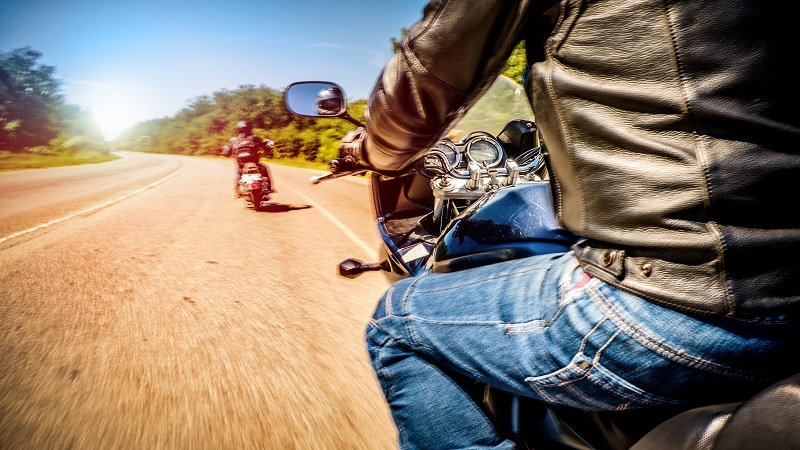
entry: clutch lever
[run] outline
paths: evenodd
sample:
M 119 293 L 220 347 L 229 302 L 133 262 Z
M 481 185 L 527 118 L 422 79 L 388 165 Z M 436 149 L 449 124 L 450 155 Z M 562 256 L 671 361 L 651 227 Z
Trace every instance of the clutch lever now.
M 333 173 L 329 173 L 324 175 L 311 177 L 309 181 L 313 184 L 317 184 L 322 181 L 330 180 L 344 176 L 354 175 L 360 175 L 367 172 L 366 168 L 361 170 L 345 171 Z

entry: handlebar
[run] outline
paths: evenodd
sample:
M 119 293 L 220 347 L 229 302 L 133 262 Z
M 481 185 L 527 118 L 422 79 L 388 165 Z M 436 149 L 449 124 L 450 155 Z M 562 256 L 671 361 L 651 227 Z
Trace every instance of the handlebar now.
M 313 184 L 318 184 L 319 182 L 346 176 L 354 175 L 358 175 L 366 173 L 368 171 L 365 169 L 363 170 L 346 171 L 335 173 L 329 173 L 324 175 L 311 177 L 309 181 Z
M 359 175 L 367 172 L 367 168 L 360 167 L 354 163 L 352 159 L 344 158 L 334 158 L 329 164 L 331 173 L 325 175 L 312 177 L 310 179 L 311 184 L 317 184 L 322 181 L 333 179 L 343 176 L 354 175 Z
M 342 172 L 352 172 L 358 169 L 358 165 L 352 157 L 346 157 L 338 157 L 331 160 L 329 164 L 330 170 L 334 174 Z

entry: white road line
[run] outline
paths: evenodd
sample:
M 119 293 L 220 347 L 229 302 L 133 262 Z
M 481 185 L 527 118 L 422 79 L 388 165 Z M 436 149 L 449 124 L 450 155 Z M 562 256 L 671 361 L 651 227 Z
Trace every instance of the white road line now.
M 377 250 L 375 246 L 368 244 L 356 235 L 346 226 L 341 222 L 331 213 L 323 207 L 298 190 L 289 186 L 285 183 L 280 185 L 279 189 L 288 188 L 305 199 L 309 203 L 322 213 L 335 225 L 343 232 L 355 243 L 360 246 L 363 251 L 368 255 L 374 256 Z
M 156 186 L 169 179 L 175 176 L 184 170 L 185 164 L 181 162 L 181 166 L 175 171 L 163 178 L 135 191 L 130 193 L 91 207 L 36 226 L 28 229 L 13 233 L 4 237 L 0 238 L 0 244 L 26 234 L 64 222 L 75 217 L 89 213 L 109 206 L 129 198 Z

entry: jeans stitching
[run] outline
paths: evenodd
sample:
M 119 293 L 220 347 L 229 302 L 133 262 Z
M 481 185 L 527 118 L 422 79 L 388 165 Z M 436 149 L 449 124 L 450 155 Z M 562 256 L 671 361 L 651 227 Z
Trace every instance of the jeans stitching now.
M 520 334 L 544 330 L 550 327 L 561 315 L 567 306 L 575 302 L 584 288 L 574 288 L 571 279 L 571 275 L 577 267 L 577 262 L 571 270 L 566 271 L 570 276 L 565 275 L 559 283 L 561 297 L 557 300 L 560 306 L 549 321 L 542 319 L 538 319 L 521 323 L 505 324 L 506 334 Z
M 667 404 L 678 404 L 675 400 L 659 396 L 655 396 L 643 390 L 639 392 L 633 391 L 624 385 L 610 382 L 597 374 L 602 371 L 624 381 L 624 379 L 604 369 L 599 361 L 603 353 L 622 332 L 619 328 L 603 345 L 592 359 L 592 365 L 585 369 L 579 368 L 576 358 L 582 355 L 585 343 L 601 324 L 609 319 L 602 320 L 585 336 L 581 347 L 571 362 L 564 367 L 548 374 L 536 377 L 529 377 L 525 380 L 543 399 L 557 403 L 563 403 L 556 400 L 558 396 L 547 395 L 546 392 L 551 389 L 559 388 L 569 393 L 570 400 L 576 404 L 591 405 L 601 410 L 616 409 L 627 409 L 632 404 L 655 406 Z M 582 381 L 589 382 L 617 396 L 620 400 L 624 400 L 625 404 L 618 404 L 614 402 L 602 402 L 591 396 L 585 395 L 577 384 Z M 553 383 L 538 384 L 537 381 L 552 378 L 561 379 L 561 374 L 576 374 L 577 377 Z
M 597 372 L 601 370 L 600 358 L 605 351 L 624 330 L 607 316 L 597 322 L 588 333 L 584 335 L 579 348 L 571 362 L 562 368 L 545 375 L 525 379 L 541 396 L 543 391 L 549 388 L 561 388 L 571 393 L 571 397 L 603 409 L 608 409 L 610 404 L 604 404 L 589 396 L 583 395 L 574 383 L 582 381 L 590 382 L 614 394 L 628 402 L 656 405 L 673 402 L 672 400 L 656 396 L 652 396 L 645 391 L 640 392 L 634 392 L 622 385 L 613 384 L 598 376 Z M 611 322 L 618 329 L 598 350 L 591 361 L 591 366 L 585 369 L 578 366 L 576 360 L 580 356 L 586 357 L 584 352 L 590 338 L 605 322 Z M 561 379 L 563 374 L 573 374 L 578 376 L 558 382 L 541 385 L 533 385 L 538 380 L 545 380 L 553 378 Z M 576 294 L 566 293 L 574 299 L 582 289 L 575 290 Z M 560 308 L 559 314 L 564 309 Z
M 592 366 L 587 373 L 587 377 L 597 384 L 602 386 L 606 389 L 614 392 L 621 397 L 637 403 L 644 403 L 652 405 L 660 405 L 666 403 L 678 403 L 673 400 L 650 394 L 644 390 L 640 393 L 629 394 L 630 389 L 623 387 L 621 390 L 618 385 L 607 382 L 596 374 L 592 375 L 592 369 L 596 372 L 604 370 L 600 362 L 600 358 L 605 351 L 611 344 L 623 331 L 619 326 L 616 333 L 599 349 L 592 361 Z M 625 379 L 610 371 L 606 371 L 611 375 L 623 380 Z M 606 318 L 602 321 L 610 320 Z
M 425 321 L 410 314 L 409 313 L 409 308 L 407 308 L 407 304 L 414 293 L 415 293 L 418 283 L 423 277 L 421 276 L 414 280 L 408 288 L 407 292 L 403 296 L 401 300 L 401 314 L 405 314 L 404 327 L 406 336 L 408 336 L 409 346 L 415 347 L 426 350 L 428 352 L 435 354 L 434 349 L 425 345 L 416 333 L 412 324 L 415 321 Z
M 655 341 L 634 324 L 630 323 L 617 313 L 612 303 L 600 291 L 599 286 L 601 282 L 596 279 L 586 285 L 586 291 L 590 297 L 600 308 L 607 317 L 625 333 L 645 347 L 655 352 L 660 356 L 682 365 L 703 370 L 714 373 L 750 380 L 761 380 L 759 376 L 749 371 L 733 369 L 696 356 L 681 352 L 673 347 Z
M 548 386 L 557 387 L 563 387 L 575 382 L 585 379 L 588 376 L 591 369 L 585 371 L 578 369 L 575 363 L 575 357 L 581 355 L 585 356 L 583 352 L 589 337 L 608 319 L 604 318 L 595 325 L 582 339 L 581 344 L 572 361 L 565 366 L 557 370 L 544 375 L 533 377 L 528 377 L 526 380 L 532 381 L 550 378 L 560 378 L 560 375 L 566 373 L 574 373 L 579 374 L 579 377 L 551 384 Z M 595 363 L 599 357 L 600 354 L 619 333 L 618 331 L 602 347 L 592 362 Z
M 529 383 L 550 378 L 560 378 L 560 375 L 566 373 L 575 373 L 579 374 L 579 378 L 571 379 L 557 383 L 548 384 L 552 387 L 563 387 L 567 385 L 583 379 L 588 375 L 588 371 L 582 374 L 581 375 L 581 370 L 576 369 L 575 361 L 575 357 L 582 355 L 588 339 L 606 319 L 605 318 L 597 323 L 588 333 L 584 335 L 579 348 L 575 355 L 569 363 L 563 367 L 547 374 L 525 378 Z M 618 334 L 615 334 L 609 341 L 613 339 Z M 602 347 L 603 349 L 607 346 L 608 342 Z
M 584 354 L 584 351 L 588 342 L 589 337 L 593 335 L 602 325 L 602 324 L 608 320 L 607 318 L 603 318 L 602 320 L 598 321 L 596 325 L 583 337 L 580 347 L 577 354 Z M 618 334 L 614 333 L 616 334 L 610 338 L 598 351 L 596 357 L 597 358 L 601 352 L 605 349 L 610 342 Z M 592 361 L 594 364 L 595 360 Z
M 543 330 L 549 327 L 550 323 L 546 321 L 541 319 L 531 321 L 522 323 L 506 324 L 504 326 L 505 332 L 507 335 L 518 334 L 522 334 L 534 332 Z
M 678 404 L 681 402 L 661 396 L 654 395 L 644 390 L 640 392 L 634 392 L 622 385 L 611 383 L 595 375 L 588 375 L 587 378 L 597 385 L 609 391 L 613 392 L 620 397 L 626 399 L 630 402 L 655 406 L 667 404 Z M 593 366 L 590 370 L 595 370 L 595 372 L 599 372 L 603 366 L 599 364 Z M 624 378 L 614 375 L 618 378 L 624 380 Z M 605 369 L 608 373 L 613 374 L 613 373 Z
M 395 385 L 390 378 L 385 372 L 385 366 L 383 363 L 383 359 L 382 355 L 385 351 L 386 348 L 383 344 L 378 350 L 378 354 L 375 360 L 379 361 L 380 367 L 376 372 L 376 373 L 380 380 L 387 400 L 396 395 Z M 399 421 L 394 421 L 398 431 L 399 436 L 408 436 L 408 432 Z M 389 345 L 389 342 L 395 340 L 390 338 L 384 343 Z M 390 410 L 391 408 L 391 402 L 389 402 Z
M 391 286 L 388 290 L 385 296 L 386 299 L 384 309 L 385 309 L 385 313 L 384 317 L 390 317 L 394 315 L 393 312 L 392 299 L 392 295 L 394 292 L 394 286 Z
M 479 279 L 473 282 L 469 282 L 455 286 L 450 286 L 446 287 L 420 291 L 421 294 L 431 294 L 447 292 L 456 290 L 460 291 L 472 285 L 479 284 L 485 282 L 485 279 Z M 492 279 L 496 280 L 502 278 L 507 278 L 538 271 L 547 270 L 548 267 L 535 266 L 514 271 L 514 272 L 496 276 Z M 432 277 L 436 275 L 428 275 Z M 422 278 L 421 276 L 416 279 Z M 415 280 L 414 284 L 416 284 Z
M 584 394 L 573 384 L 584 379 L 588 379 L 588 377 L 582 377 L 571 382 L 560 385 L 559 386 L 569 393 L 574 402 L 576 398 L 578 402 L 580 402 L 582 407 L 584 408 L 588 405 L 601 410 L 608 410 L 613 406 L 615 406 L 608 402 L 602 402 Z
M 538 319 L 521 323 L 505 324 L 504 327 L 506 331 L 506 334 L 520 334 L 537 331 L 545 330 L 551 327 L 553 323 L 557 320 L 566 308 L 573 301 L 569 301 L 562 304 L 558 309 L 550 320 Z M 545 325 L 538 325 L 543 324 Z

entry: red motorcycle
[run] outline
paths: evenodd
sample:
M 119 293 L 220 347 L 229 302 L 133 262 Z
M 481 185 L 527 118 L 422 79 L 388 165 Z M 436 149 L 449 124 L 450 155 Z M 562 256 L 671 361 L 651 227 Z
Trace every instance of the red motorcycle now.
M 263 207 L 263 203 L 269 199 L 270 194 L 274 192 L 268 168 L 264 165 L 260 163 L 253 162 L 250 153 L 242 152 L 235 156 L 241 169 L 241 173 L 237 182 L 236 192 L 237 196 L 244 199 L 247 207 L 250 207 L 257 211 L 261 211 Z M 227 156 L 231 154 L 230 146 L 225 145 L 222 150 L 222 154 Z M 265 144 L 269 147 L 274 146 L 274 141 L 269 140 Z

